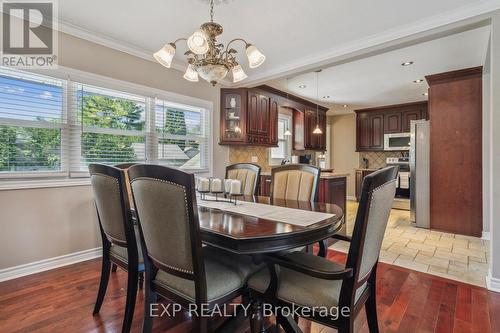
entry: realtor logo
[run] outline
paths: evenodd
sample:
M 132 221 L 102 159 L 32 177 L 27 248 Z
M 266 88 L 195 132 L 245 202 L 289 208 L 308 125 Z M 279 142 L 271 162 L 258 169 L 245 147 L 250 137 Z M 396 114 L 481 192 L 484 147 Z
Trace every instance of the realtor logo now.
M 57 4 L 56 0 L 22 0 L 12 1 L 4 0 L 1 5 L 2 15 L 2 33 L 1 66 L 21 68 L 57 68 Z

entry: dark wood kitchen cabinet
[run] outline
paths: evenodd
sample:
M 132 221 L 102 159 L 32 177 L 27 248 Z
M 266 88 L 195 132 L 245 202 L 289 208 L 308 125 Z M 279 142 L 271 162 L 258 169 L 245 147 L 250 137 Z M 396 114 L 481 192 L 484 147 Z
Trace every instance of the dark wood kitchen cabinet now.
M 409 132 L 411 120 L 428 119 L 427 108 L 427 102 L 412 103 L 380 107 L 368 109 L 356 110 L 356 151 L 380 151 L 384 150 L 384 134 L 399 133 Z
M 293 132 L 294 150 L 306 150 L 326 151 L 326 113 L 328 109 L 296 96 L 290 95 L 277 89 L 264 85 L 255 88 L 221 89 L 221 113 L 220 136 L 219 145 L 247 145 L 275 147 L 278 143 L 278 117 L 281 107 L 293 112 L 293 122 L 292 126 Z M 318 122 L 323 134 L 312 134 Z M 318 110 L 318 116 L 315 115 Z
M 357 122 L 356 126 L 357 138 L 357 151 L 366 151 L 370 149 L 370 128 L 369 117 L 367 113 L 361 113 L 357 115 Z
M 387 133 L 398 133 L 402 132 L 402 113 L 400 112 L 391 112 L 384 115 L 384 132 Z
M 318 150 L 316 151 L 326 150 L 326 115 L 324 112 L 309 110 L 305 110 L 304 115 L 304 149 L 311 150 Z M 318 124 L 322 132 L 321 134 L 314 134 L 313 132 L 315 129 L 317 124 Z
M 412 111 L 403 112 L 402 115 L 402 132 L 410 132 L 411 129 L 410 126 L 412 120 L 427 119 L 426 112 L 425 113 L 421 110 L 410 110 Z
M 377 114 L 369 116 L 370 132 L 370 149 L 374 151 L 379 150 L 384 150 L 384 114 Z
M 429 85 L 429 116 L 431 120 L 429 125 L 430 149 L 430 228 L 470 236 L 481 237 L 483 229 L 483 220 L 482 159 L 482 126 L 488 124 L 483 124 L 482 83 L 482 67 L 471 68 L 428 76 L 425 77 Z
M 277 134 L 278 112 L 278 106 L 276 100 L 258 89 L 243 89 L 221 89 L 221 113 L 220 136 L 220 144 L 247 144 L 265 146 L 276 146 L 278 141 Z

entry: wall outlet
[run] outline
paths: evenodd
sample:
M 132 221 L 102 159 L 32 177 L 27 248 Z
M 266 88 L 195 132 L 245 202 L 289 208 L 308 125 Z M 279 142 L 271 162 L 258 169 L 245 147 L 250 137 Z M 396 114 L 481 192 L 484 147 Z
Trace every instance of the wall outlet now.
M 252 156 L 251 158 L 251 162 L 254 163 L 258 163 L 258 157 L 256 156 Z

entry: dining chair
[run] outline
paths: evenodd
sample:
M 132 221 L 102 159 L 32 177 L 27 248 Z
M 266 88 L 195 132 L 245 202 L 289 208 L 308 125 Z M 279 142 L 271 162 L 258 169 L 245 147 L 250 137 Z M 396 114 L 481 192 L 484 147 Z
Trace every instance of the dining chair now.
M 249 257 L 234 260 L 230 255 L 226 258 L 217 251 L 213 251 L 207 246 L 202 246 L 194 181 L 194 175 L 176 169 L 155 165 L 141 165 L 132 166 L 128 171 L 136 209 L 145 266 L 145 313 L 142 332 L 151 332 L 153 321 L 151 307 L 159 295 L 188 309 L 194 304 L 198 310 L 204 306 L 209 311 L 236 298 L 241 295 L 245 296 L 246 285 L 249 275 L 255 271 Z M 209 327 L 209 318 L 198 316 L 199 312 L 194 314 L 197 332 L 207 332 L 215 327 Z
M 378 332 L 378 324 L 376 306 L 376 270 L 380 251 L 395 193 L 398 167 L 388 167 L 375 172 L 364 178 L 361 197 L 352 236 L 349 240 L 350 246 L 345 265 L 338 264 L 319 256 L 303 252 L 295 252 L 282 255 L 268 255 L 265 259 L 269 267 L 260 271 L 248 280 L 253 299 L 261 299 L 276 305 L 290 307 L 294 304 L 300 313 L 306 313 L 308 319 L 330 327 L 337 328 L 339 333 L 353 332 L 354 319 L 361 309 L 365 307 L 370 333 Z M 286 316 L 279 311 L 276 315 L 277 323 L 287 332 L 302 332 L 292 316 Z M 348 316 L 327 315 L 317 311 L 321 306 L 330 309 L 335 306 L 338 315 L 344 309 Z M 310 313 L 301 310 L 306 308 Z
M 137 229 L 134 225 L 127 191 L 126 178 L 124 170 L 111 166 L 96 164 L 90 164 L 89 170 L 101 235 L 103 252 L 102 257 L 102 268 L 99 289 L 93 312 L 93 316 L 98 314 L 103 302 L 109 279 L 112 264 L 120 267 L 128 272 L 126 305 L 122 328 L 122 332 L 129 332 L 132 323 L 139 280 L 142 281 L 144 268 L 142 254 L 138 247 L 139 242 Z
M 260 166 L 250 163 L 236 163 L 238 164 L 233 164 L 226 167 L 225 179 L 236 179 L 241 181 L 243 194 L 249 196 L 258 194 L 258 189 L 260 178 L 260 174 L 261 170 Z
M 133 208 L 133 201 L 132 195 L 129 182 L 127 170 L 132 166 L 138 164 L 136 163 L 120 163 L 122 164 L 117 164 L 113 166 L 124 171 L 123 176 L 124 174 L 125 180 L 124 178 L 125 184 L 126 192 L 128 196 L 129 200 L 130 207 Z M 139 286 L 142 290 L 143 282 L 143 272 L 139 272 Z M 117 270 L 117 265 L 114 263 L 112 263 L 111 268 L 111 272 L 116 272 Z M 135 220 L 135 216 L 134 211 L 132 208 L 132 218 L 134 222 L 134 225 L 136 225 Z M 138 246 L 140 246 L 140 244 L 138 241 Z M 140 252 L 140 248 L 138 251 Z M 136 231 L 137 233 L 137 228 Z
M 278 199 L 304 201 L 317 201 L 318 195 L 318 188 L 320 169 L 311 165 L 303 164 L 291 164 L 282 166 L 271 168 L 271 199 Z

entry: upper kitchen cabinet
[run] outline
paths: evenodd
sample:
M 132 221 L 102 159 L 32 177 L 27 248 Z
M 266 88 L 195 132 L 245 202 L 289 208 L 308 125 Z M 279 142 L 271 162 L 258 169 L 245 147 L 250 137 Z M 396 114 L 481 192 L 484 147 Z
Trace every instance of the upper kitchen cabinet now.
M 326 150 L 326 116 L 325 112 L 319 111 L 305 110 L 304 117 L 304 149 L 309 150 L 313 150 L 322 151 Z M 314 134 L 313 132 L 315 129 L 318 124 L 322 132 L 321 134 Z
M 239 143 L 243 144 L 245 142 L 246 130 L 246 118 L 247 92 L 243 89 L 221 89 L 221 115 L 220 134 L 221 142 L 231 143 L 235 144 Z
M 278 140 L 277 128 L 278 124 L 278 116 L 280 107 L 289 109 L 293 111 L 293 132 L 294 150 L 315 150 L 322 151 L 326 150 L 326 114 L 327 108 L 320 106 L 296 96 L 288 95 L 284 92 L 265 85 L 254 88 L 221 89 L 221 108 L 220 145 L 237 145 L 241 144 L 259 146 L 277 146 Z M 317 122 L 322 130 L 322 134 L 313 134 Z
M 427 102 L 418 102 L 405 104 L 386 106 L 382 107 L 358 110 L 356 111 L 356 143 L 357 151 L 380 151 L 384 150 L 384 134 L 403 133 L 410 132 L 410 120 L 427 119 L 428 115 L 427 110 Z
M 221 109 L 220 144 L 248 144 L 266 146 L 277 146 L 277 134 L 278 108 L 277 103 L 274 99 L 258 89 L 245 89 L 221 89 Z

